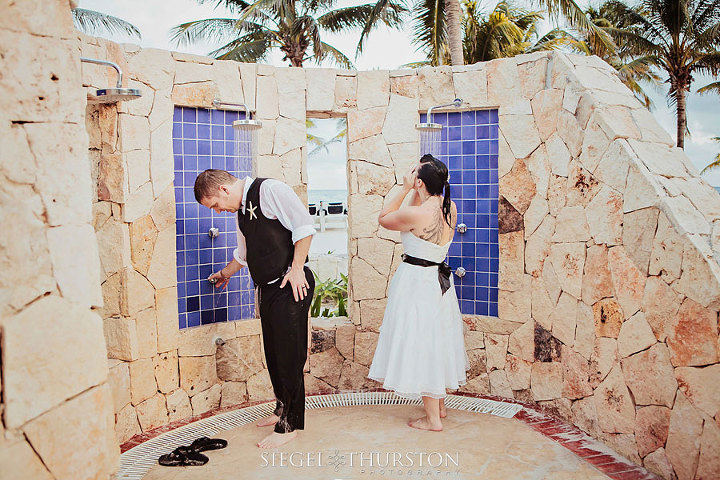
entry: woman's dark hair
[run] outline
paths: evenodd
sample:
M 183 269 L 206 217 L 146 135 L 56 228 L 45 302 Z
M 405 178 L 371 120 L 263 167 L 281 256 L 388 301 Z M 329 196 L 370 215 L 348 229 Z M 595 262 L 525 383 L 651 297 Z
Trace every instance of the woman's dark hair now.
M 448 225 L 452 227 L 451 220 L 451 211 L 450 188 L 448 178 L 449 174 L 447 166 L 442 162 L 430 154 L 424 154 L 420 160 L 420 166 L 417 171 L 417 177 L 423 181 L 429 194 L 432 195 L 438 195 L 442 194 L 444 189 L 444 196 L 442 206 L 442 211 Z

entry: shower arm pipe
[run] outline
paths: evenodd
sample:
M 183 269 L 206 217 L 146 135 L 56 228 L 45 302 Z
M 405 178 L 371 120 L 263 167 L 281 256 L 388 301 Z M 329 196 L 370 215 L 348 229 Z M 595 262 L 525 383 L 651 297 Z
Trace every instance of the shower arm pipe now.
M 122 83 L 123 73 L 119 66 L 116 63 L 109 61 L 84 57 L 80 57 L 80 61 L 83 62 L 111 66 L 117 71 L 118 75 L 116 86 L 118 89 L 122 88 Z
M 433 109 L 445 108 L 450 106 L 459 107 L 462 103 L 462 99 L 458 98 L 457 97 L 454 101 L 448 104 L 432 106 L 428 109 L 426 122 L 427 121 L 428 123 L 432 123 L 432 117 L 431 117 Z
M 246 112 L 247 120 L 252 120 L 252 113 L 246 104 L 242 103 L 235 103 L 227 102 L 215 99 L 213 101 L 213 106 L 217 108 L 224 106 L 236 107 L 238 110 L 242 109 Z

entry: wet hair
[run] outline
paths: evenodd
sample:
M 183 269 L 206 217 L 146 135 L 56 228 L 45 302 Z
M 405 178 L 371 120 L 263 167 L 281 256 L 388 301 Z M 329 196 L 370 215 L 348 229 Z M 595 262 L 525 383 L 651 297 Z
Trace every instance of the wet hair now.
M 198 175 L 194 184 L 194 195 L 197 202 L 201 203 L 203 199 L 209 198 L 213 196 L 217 195 L 218 188 L 222 185 L 226 185 L 228 186 L 234 184 L 238 179 L 227 171 L 216 169 L 207 169 Z
M 423 181 L 427 190 L 430 195 L 440 195 L 444 193 L 442 208 L 443 215 L 448 225 L 452 227 L 451 220 L 451 206 L 449 178 L 449 174 L 447 166 L 441 161 L 430 154 L 425 154 L 420 159 L 420 166 L 417 171 L 417 178 Z

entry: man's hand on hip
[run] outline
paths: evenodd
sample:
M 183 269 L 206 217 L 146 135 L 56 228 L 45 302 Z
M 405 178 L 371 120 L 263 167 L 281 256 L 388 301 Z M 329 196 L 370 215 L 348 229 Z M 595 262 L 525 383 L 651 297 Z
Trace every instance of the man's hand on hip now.
M 289 282 L 292 288 L 294 299 L 297 301 L 304 299 L 308 293 L 309 285 L 307 281 L 303 267 L 297 267 L 293 266 L 289 272 L 284 276 L 280 286 L 282 288 Z

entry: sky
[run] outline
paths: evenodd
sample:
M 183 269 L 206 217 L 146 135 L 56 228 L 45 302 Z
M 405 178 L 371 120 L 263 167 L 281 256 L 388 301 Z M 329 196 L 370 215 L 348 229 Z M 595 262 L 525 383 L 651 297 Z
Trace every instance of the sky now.
M 121 42 L 130 41 L 144 46 L 206 55 L 219 45 L 189 45 L 178 46 L 170 43 L 169 31 L 173 26 L 189 21 L 205 18 L 226 17 L 228 13 L 221 8 L 214 9 L 218 0 L 206 0 L 202 5 L 195 0 L 79 0 L 79 7 L 98 11 L 119 17 L 135 25 L 143 35 L 141 40 L 130 40 L 126 37 L 114 36 L 112 40 Z M 371 34 L 360 56 L 353 58 L 359 34 L 323 34 L 323 40 L 337 48 L 350 58 L 358 70 L 393 69 L 405 64 L 425 59 L 410 40 L 412 31 L 411 24 L 407 22 L 404 29 L 391 31 L 384 27 L 379 28 Z M 712 142 L 712 137 L 720 135 L 720 95 L 699 96 L 693 92 L 713 80 L 708 77 L 697 77 L 687 100 L 688 122 L 691 137 L 685 139 L 685 151 L 695 166 L 700 170 L 711 161 L 720 150 L 720 143 Z M 662 85 L 659 91 L 648 85 L 646 91 L 656 104 L 653 113 L 660 124 L 675 138 L 675 114 L 667 105 L 665 98 L 666 86 Z M 711 185 L 720 186 L 720 169 L 702 175 Z M 269 57 L 267 63 L 279 66 L 286 65 L 279 53 Z M 350 0 L 338 0 L 337 6 L 345 6 L 362 3 Z M 493 0 L 480 0 L 486 11 L 497 2 Z M 336 158 L 343 153 L 336 147 L 328 158 Z M 327 127 L 327 131 L 320 131 L 321 135 L 332 136 L 332 127 Z M 588 4 L 588 0 L 578 0 L 578 4 L 583 7 Z M 340 168 L 336 165 L 327 165 L 335 170 Z M 324 179 L 319 185 L 327 184 Z M 313 180 L 310 172 L 312 187 Z

